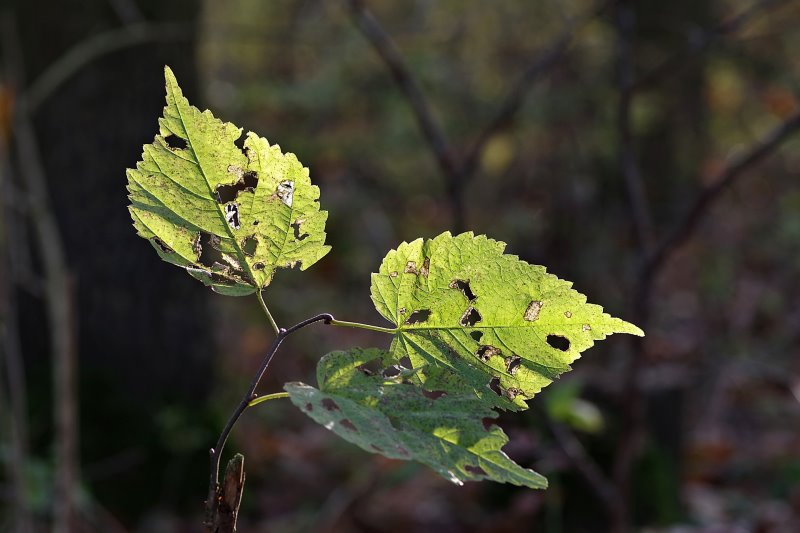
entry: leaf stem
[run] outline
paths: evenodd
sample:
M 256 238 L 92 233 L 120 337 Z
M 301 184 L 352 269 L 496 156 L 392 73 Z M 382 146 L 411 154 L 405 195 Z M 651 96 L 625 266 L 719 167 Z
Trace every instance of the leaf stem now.
M 366 324 L 361 323 L 337 320 L 335 318 L 331 318 L 331 319 L 328 323 L 335 326 L 344 327 L 349 327 L 363 329 L 385 333 L 392 334 L 396 333 L 399 330 L 396 328 L 388 328 Z
M 278 327 L 267 307 L 260 290 L 257 294 L 260 303 L 271 325 L 276 333 L 276 337 L 273 341 L 244 396 L 229 418 L 214 448 L 210 448 L 210 457 L 211 467 L 208 498 L 206 503 L 207 523 L 212 525 L 220 495 L 219 471 L 222 452 L 228 438 L 235 424 L 247 408 L 269 400 L 288 397 L 287 393 L 274 393 L 259 397 L 254 393 L 275 354 L 286 337 L 291 334 L 307 326 L 317 322 L 343 327 L 352 327 L 392 334 L 398 330 L 353 322 L 335 320 L 332 314 L 326 313 L 320 314 L 305 320 L 287 329 Z
M 248 407 L 253 407 L 263 402 L 269 401 L 271 400 L 285 398 L 289 398 L 289 394 L 286 392 L 277 392 L 258 397 L 252 400 L 248 403 Z
M 334 317 L 329 314 L 320 314 L 305 320 L 287 329 L 277 328 L 277 335 L 264 358 L 244 396 L 228 420 L 214 447 L 210 451 L 211 470 L 210 475 L 208 499 L 206 503 L 207 509 L 207 523 L 213 523 L 213 517 L 216 511 L 220 488 L 219 481 L 219 469 L 222 452 L 228 437 L 232 429 L 242 414 L 257 397 L 255 391 L 276 352 L 286 337 L 291 334 L 311 324 L 322 321 L 330 324 Z M 259 300 L 263 302 L 259 291 Z
M 273 317 L 266 304 L 263 297 L 261 289 L 259 289 L 256 293 L 260 304 L 274 332 L 278 335 L 280 334 L 280 329 Z

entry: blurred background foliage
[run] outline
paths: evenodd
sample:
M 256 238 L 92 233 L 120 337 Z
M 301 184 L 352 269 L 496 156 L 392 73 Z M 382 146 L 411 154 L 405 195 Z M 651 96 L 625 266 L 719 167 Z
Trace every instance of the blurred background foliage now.
M 285 402 L 269 402 L 243 416 L 228 447 L 245 453 L 247 476 L 240 531 L 643 531 L 800 531 L 800 203 L 800 136 L 790 137 L 800 122 L 800 0 L 621 1 L 431 0 L 365 2 L 420 89 L 453 157 L 462 163 L 477 145 L 474 174 L 446 174 L 405 93 L 366 35 L 361 2 L 306 0 L 153 1 L 149 0 L 26 1 L 4 2 L 0 80 L 1 315 L 0 412 L 0 531 L 115 531 L 197 531 L 207 479 L 207 452 L 272 339 L 255 300 L 217 296 L 159 259 L 129 226 L 124 174 L 154 135 L 163 104 L 162 66 L 170 64 L 191 102 L 295 152 L 321 190 L 333 252 L 308 272 L 280 271 L 266 295 L 281 326 L 324 311 L 346 320 L 381 323 L 369 300 L 369 276 L 386 252 L 404 240 L 467 229 L 509 242 L 509 251 L 566 279 L 612 313 L 645 327 L 644 343 L 614 337 L 589 351 L 570 373 L 540 394 L 527 413 L 502 416 L 511 457 L 549 477 L 551 488 L 540 492 L 487 483 L 456 487 L 422 467 L 366 454 L 315 425 Z M 286 342 L 261 388 L 274 393 L 288 380 L 313 380 L 314 364 L 328 350 L 352 346 L 386 346 L 384 335 L 316 326 Z M 69 294 L 75 385 L 66 387 L 51 347 L 57 335 L 48 314 L 54 300 L 46 241 L 40 237 L 43 212 L 54 217 L 62 253 L 63 294 Z M 784 133 L 703 208 L 686 241 L 670 249 L 650 280 L 641 269 L 703 194 L 775 130 Z M 496 121 L 516 86 L 521 97 L 509 117 Z M 59 418 L 63 405 L 76 405 L 77 417 Z M 36 193 L 36 168 L 46 187 L 44 198 Z

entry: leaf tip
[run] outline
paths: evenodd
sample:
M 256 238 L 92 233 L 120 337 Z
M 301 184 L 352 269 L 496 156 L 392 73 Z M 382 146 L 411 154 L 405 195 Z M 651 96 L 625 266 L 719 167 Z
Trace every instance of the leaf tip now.
M 180 96 L 182 93 L 176 77 L 174 73 L 171 68 L 167 65 L 164 66 L 165 85 L 167 92 L 167 99 L 174 98 L 176 94 Z
M 645 337 L 645 334 L 643 330 L 637 326 L 633 324 L 628 322 L 622 321 L 622 324 L 620 330 L 621 333 L 625 333 L 640 337 Z
M 165 80 L 168 84 L 170 81 L 175 82 L 176 80 L 175 76 L 171 68 L 167 65 L 166 66 L 165 64 L 164 69 Z

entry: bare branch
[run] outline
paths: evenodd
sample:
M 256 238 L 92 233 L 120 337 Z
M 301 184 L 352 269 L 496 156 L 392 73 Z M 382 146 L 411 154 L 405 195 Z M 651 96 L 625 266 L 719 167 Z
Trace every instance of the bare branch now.
M 708 48 L 718 39 L 737 32 L 760 13 L 776 7 L 782 4 L 785 0 L 760 0 L 741 12 L 723 21 L 713 28 L 699 29 L 692 32 L 687 39 L 685 47 L 643 75 L 633 83 L 632 90 L 637 92 L 651 87 L 657 82 L 669 74 L 673 75 L 687 64 L 692 57 Z
M 24 94 L 18 97 L 14 112 L 13 137 L 20 177 L 25 186 L 31 211 L 36 214 L 31 219 L 44 271 L 46 304 L 52 354 L 55 444 L 54 532 L 71 531 L 74 525 L 76 496 L 79 476 L 76 371 L 76 352 L 74 298 L 71 279 L 57 222 L 50 204 L 46 176 L 38 143 Z M 1 15 L 4 58 L 10 79 L 18 86 L 22 85 L 22 65 L 19 40 L 12 16 L 6 12 Z
M 9 507 L 13 530 L 22 533 L 32 533 L 33 527 L 27 493 L 26 470 L 28 466 L 29 438 L 27 419 L 28 407 L 25 372 L 19 330 L 13 271 L 12 257 L 18 244 L 19 236 L 15 230 L 21 224 L 11 223 L 13 215 L 6 206 L 0 205 L 0 295 L 0 358 L 3 363 L 0 367 L 0 403 L 3 403 L 4 389 L 8 391 L 8 406 L 3 405 L 1 410 L 7 412 L 9 416 L 10 431 L 9 458 L 6 462 L 11 486 L 11 503 Z M 6 191 L 11 190 L 10 175 L 5 139 L 0 137 L 0 196 L 6 197 Z
M 387 66 L 396 82 L 408 100 L 421 130 L 433 150 L 442 172 L 451 180 L 460 177 L 461 173 L 454 154 L 439 123 L 435 117 L 429 104 L 399 51 L 391 38 L 361 0 L 349 0 L 348 5 L 357 27 L 373 47 Z
M 619 0 L 615 11 L 617 36 L 619 101 L 617 112 L 617 126 L 619 138 L 619 149 L 620 167 L 624 180 L 633 225 L 638 243 L 639 255 L 643 258 L 647 257 L 653 247 L 654 233 L 651 211 L 643 178 L 635 149 L 631 112 L 633 102 L 634 46 L 635 14 L 630 4 Z M 611 509 L 613 528 L 617 533 L 629 531 L 631 516 L 631 467 L 638 453 L 638 437 L 641 433 L 646 410 L 637 385 L 642 362 L 642 343 L 636 343 L 636 349 L 623 374 L 622 432 L 615 459 L 613 474 L 616 496 L 611 502 Z M 634 311 L 639 323 L 643 326 L 644 317 Z
M 478 136 L 466 155 L 463 167 L 463 173 L 466 180 L 473 177 L 482 153 L 487 143 L 498 132 L 511 123 L 523 105 L 528 92 L 534 84 L 553 69 L 563 57 L 573 40 L 575 34 L 579 28 L 602 12 L 607 6 L 607 2 L 600 2 L 595 7 L 577 19 L 568 21 L 567 26 L 554 41 L 533 59 L 518 80 L 511 88 L 507 95 L 495 113 Z
M 411 107 L 419 127 L 432 150 L 441 171 L 445 178 L 452 212 L 454 228 L 457 232 L 463 230 L 465 223 L 465 210 L 463 198 L 464 174 L 460 163 L 421 89 L 394 42 L 371 12 L 367 9 L 362 0 L 348 0 L 347 4 L 354 22 L 362 34 L 370 43 L 386 65 L 399 88 L 403 92 Z
M 646 327 L 649 320 L 653 287 L 656 276 L 665 266 L 678 248 L 692 237 L 702 221 L 708 214 L 713 203 L 748 170 L 770 155 L 786 140 L 800 129 L 800 110 L 743 152 L 736 156 L 696 198 L 686 215 L 677 222 L 672 230 L 642 264 L 634 294 L 634 313 L 642 327 Z M 625 428 L 619 442 L 614 467 L 614 478 L 619 497 L 618 509 L 615 513 L 616 531 L 626 531 L 629 518 L 629 505 L 625 501 L 629 493 L 632 468 L 644 435 L 642 424 L 645 411 L 638 378 L 645 363 L 643 339 L 634 337 L 631 358 L 623 372 L 623 400 L 625 404 Z
M 190 31 L 186 25 L 165 23 L 161 24 L 139 23 L 112 30 L 90 37 L 74 46 L 52 64 L 35 80 L 31 83 L 25 95 L 28 113 L 34 114 L 40 105 L 57 91 L 59 87 L 83 68 L 99 58 L 117 51 L 146 43 L 182 40 L 190 38 Z
M 654 239 L 654 235 L 651 211 L 642 175 L 637 159 L 631 121 L 631 109 L 633 101 L 633 34 L 635 22 L 633 10 L 629 6 L 620 5 L 616 12 L 618 40 L 619 100 L 617 122 L 619 134 L 621 168 L 624 179 L 634 227 L 641 252 L 645 257 L 649 252 Z
M 729 163 L 696 198 L 684 217 L 680 219 L 652 254 L 642 270 L 642 283 L 655 276 L 672 255 L 676 249 L 690 239 L 709 211 L 712 204 L 748 170 L 773 153 L 785 141 L 800 130 L 800 110 L 757 141 L 746 150 L 733 157 Z
M 348 6 L 355 24 L 380 56 L 408 101 L 423 135 L 432 149 L 438 164 L 446 180 L 456 231 L 461 231 L 465 225 L 464 191 L 468 181 L 474 174 L 485 145 L 495 133 L 511 122 L 522 106 L 526 95 L 533 83 L 553 68 L 561 58 L 571 42 L 575 31 L 575 24 L 569 24 L 556 41 L 532 61 L 496 112 L 463 159 L 453 150 L 422 91 L 394 42 L 361 0 L 348 0 Z M 580 25 L 595 16 L 605 7 L 605 2 L 601 2 L 579 21 Z

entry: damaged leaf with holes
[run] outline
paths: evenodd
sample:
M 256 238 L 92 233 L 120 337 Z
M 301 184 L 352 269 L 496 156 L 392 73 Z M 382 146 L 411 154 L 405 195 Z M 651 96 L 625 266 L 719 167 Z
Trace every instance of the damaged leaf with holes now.
M 470 232 L 454 236 L 447 232 L 433 239 L 404 243 L 386 256 L 378 273 L 372 275 L 371 292 L 376 309 L 397 328 L 390 351 L 396 362 L 407 357 L 414 368 L 423 368 L 414 378 L 428 390 L 471 391 L 490 406 L 515 410 L 526 409 L 526 401 L 570 368 L 570 364 L 597 341 L 613 333 L 644 334 L 638 327 L 604 313 L 600 306 L 587 303 L 586 297 L 572 288 L 572 284 L 546 272 L 544 267 L 529 264 L 512 255 L 504 254 L 505 244 Z
M 341 437 L 371 453 L 377 453 L 390 458 L 417 461 L 427 465 L 452 482 L 459 484 L 468 481 L 490 480 L 535 488 L 545 488 L 548 484 L 544 477 L 515 463 L 501 449 L 509 440 L 502 430 L 491 422 L 498 414 L 469 392 L 456 393 L 430 392 L 408 382 L 406 378 L 413 373 L 396 366 L 380 371 L 370 371 L 367 365 L 371 362 L 391 357 L 386 352 L 376 349 L 354 349 L 348 352 L 332 352 L 321 359 L 317 367 L 318 388 L 297 382 L 285 384 L 285 389 L 296 406 L 317 422 Z
M 135 169 L 128 169 L 129 209 L 139 236 L 149 240 L 161 258 L 180 267 L 218 292 L 233 295 L 250 294 L 269 285 L 277 268 L 299 267 L 305 270 L 323 257 L 331 248 L 325 244 L 325 223 L 328 215 L 318 207 L 319 188 L 311 184 L 308 172 L 292 153 L 282 153 L 279 147 L 251 132 L 246 134 L 242 150 L 236 143 L 242 135 L 242 130 L 190 105 L 169 68 L 165 68 L 167 102 L 154 143 L 145 146 L 142 158 Z

